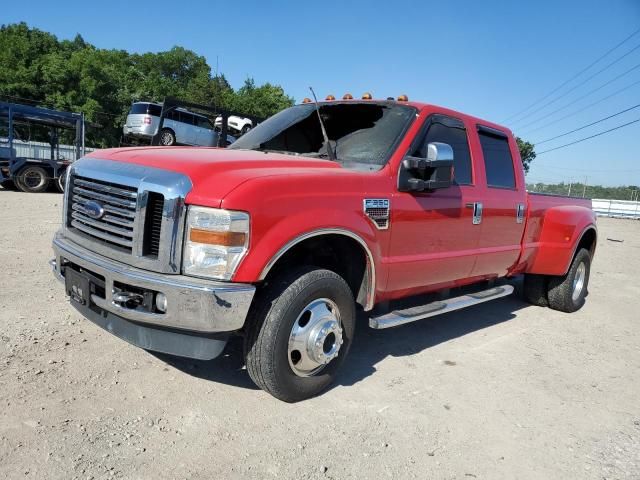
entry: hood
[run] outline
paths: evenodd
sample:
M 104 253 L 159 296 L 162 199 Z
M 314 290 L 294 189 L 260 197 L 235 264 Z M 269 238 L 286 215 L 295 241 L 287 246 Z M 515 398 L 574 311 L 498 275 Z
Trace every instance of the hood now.
M 316 170 L 320 173 L 327 171 L 339 172 L 344 170 L 339 164 L 325 160 L 297 157 L 290 155 L 242 150 L 233 150 L 218 148 L 188 147 L 136 147 L 115 149 L 97 150 L 86 156 L 89 157 L 126 163 L 130 163 L 177 172 L 189 176 L 193 186 L 186 199 L 186 203 L 205 206 L 219 207 L 224 197 L 241 184 L 255 178 L 277 175 L 291 175 Z

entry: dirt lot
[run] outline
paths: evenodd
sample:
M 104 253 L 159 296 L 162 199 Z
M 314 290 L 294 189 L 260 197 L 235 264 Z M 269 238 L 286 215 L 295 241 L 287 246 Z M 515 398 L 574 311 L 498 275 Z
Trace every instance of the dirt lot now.
M 49 273 L 50 241 L 60 222 L 61 195 L 52 194 L 31 195 L 0 190 L 0 478 L 96 479 L 105 478 L 267 478 L 610 479 L 640 479 L 640 222 L 608 219 L 599 220 L 600 238 L 586 307 L 572 316 L 528 305 L 514 297 L 388 331 L 372 331 L 361 321 L 351 355 L 338 385 L 323 396 L 294 405 L 285 404 L 254 388 L 244 369 L 238 345 L 230 345 L 225 356 L 210 362 L 194 362 L 148 353 L 124 343 L 80 317 L 67 303 L 62 288 Z

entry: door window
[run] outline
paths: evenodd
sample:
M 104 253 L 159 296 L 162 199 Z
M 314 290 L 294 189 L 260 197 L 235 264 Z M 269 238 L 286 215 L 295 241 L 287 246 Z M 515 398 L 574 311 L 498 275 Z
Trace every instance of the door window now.
M 467 185 L 472 184 L 472 172 L 470 151 L 468 141 L 467 133 L 463 123 L 460 120 L 442 115 L 432 115 L 428 121 L 427 131 L 424 140 L 419 143 L 419 148 L 411 154 L 415 156 L 426 158 L 426 151 L 428 143 L 435 142 L 446 143 L 452 147 L 454 155 L 454 182 L 459 185 Z
M 515 189 L 515 177 L 512 157 L 506 135 L 495 134 L 487 129 L 479 128 L 479 137 L 482 148 L 486 172 L 487 184 L 490 187 L 506 188 Z

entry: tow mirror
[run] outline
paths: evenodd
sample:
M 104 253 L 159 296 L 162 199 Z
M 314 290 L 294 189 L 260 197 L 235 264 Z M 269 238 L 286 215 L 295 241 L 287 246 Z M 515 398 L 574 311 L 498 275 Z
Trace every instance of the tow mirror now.
M 452 147 L 448 144 L 437 142 L 431 142 L 427 146 L 426 158 L 419 157 L 407 156 L 403 159 L 400 173 L 398 186 L 400 191 L 426 191 L 449 187 L 453 180 L 453 164 L 454 156 Z

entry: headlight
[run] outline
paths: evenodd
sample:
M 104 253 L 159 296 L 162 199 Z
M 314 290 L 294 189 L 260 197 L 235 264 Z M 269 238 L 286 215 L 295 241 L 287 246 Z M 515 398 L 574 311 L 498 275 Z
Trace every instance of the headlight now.
M 249 215 L 244 212 L 194 206 L 189 206 L 187 216 L 186 240 L 183 255 L 183 273 L 189 275 L 226 280 L 231 279 L 248 249 L 249 241 Z

